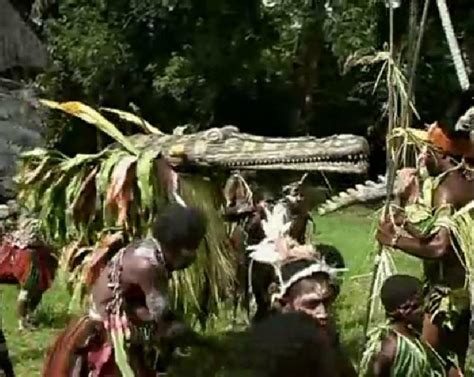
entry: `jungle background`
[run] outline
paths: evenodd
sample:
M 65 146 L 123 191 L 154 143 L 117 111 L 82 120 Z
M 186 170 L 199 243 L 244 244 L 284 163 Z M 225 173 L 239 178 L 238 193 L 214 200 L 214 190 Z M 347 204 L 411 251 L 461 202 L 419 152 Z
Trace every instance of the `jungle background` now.
M 78 100 L 95 107 L 104 106 L 134 111 L 164 131 L 169 132 L 178 125 L 190 125 L 197 130 L 231 123 L 248 132 L 269 136 L 310 135 L 323 136 L 338 133 L 352 133 L 368 137 L 372 147 L 370 176 L 385 171 L 385 132 L 387 124 L 387 86 L 380 72 L 383 64 L 379 52 L 387 50 L 388 32 L 388 10 L 384 1 L 366 0 L 199 0 L 16 0 L 10 2 L 47 48 L 50 58 L 48 69 L 36 70 L 19 66 L 2 72 L 2 76 L 34 83 L 44 97 L 60 101 Z M 342 251 L 349 269 L 339 302 L 341 331 L 354 359 L 361 344 L 362 327 L 373 246 L 372 227 L 373 213 L 371 209 L 357 207 L 324 217 L 315 217 L 318 240 L 332 243 Z M 414 100 L 420 119 L 413 118 L 414 126 L 439 120 L 452 123 L 472 102 L 472 91 L 461 93 L 435 2 L 431 0 L 414 88 Z M 40 328 L 32 333 L 19 333 L 14 309 L 16 289 L 12 287 L 2 288 L 2 315 L 12 356 L 19 376 L 39 376 L 44 354 L 55 333 L 67 323 L 68 295 L 58 279 L 54 288 L 46 294 L 38 314 Z M 80 122 L 57 114 L 48 123 L 46 135 L 49 145 L 71 155 L 96 152 L 110 140 Z M 395 57 L 408 77 L 424 0 L 403 0 L 395 13 Z M 458 0 L 447 3 L 471 79 L 474 66 L 474 5 L 471 0 Z M 418 264 L 407 257 L 399 257 L 397 265 L 400 271 L 418 273 Z M 209 331 L 222 331 L 225 327 L 224 321 L 218 323 Z M 126 134 L 136 130 L 124 128 Z

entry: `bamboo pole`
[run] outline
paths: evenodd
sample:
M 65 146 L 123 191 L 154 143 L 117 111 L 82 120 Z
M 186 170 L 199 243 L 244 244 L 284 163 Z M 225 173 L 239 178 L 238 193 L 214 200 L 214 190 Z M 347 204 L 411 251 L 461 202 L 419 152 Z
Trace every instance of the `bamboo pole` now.
M 389 60 L 387 74 L 388 100 L 388 125 L 386 145 L 387 177 L 387 193 L 383 213 L 384 218 L 387 215 L 394 184 L 399 153 L 395 156 L 392 155 L 392 145 L 390 136 L 395 124 L 395 95 L 393 78 L 394 60 L 394 12 L 392 3 L 389 1 L 389 35 Z M 374 289 L 377 275 L 380 265 L 380 259 L 382 251 L 382 246 L 380 242 L 377 248 L 375 260 L 373 268 L 370 286 L 369 297 L 367 303 L 365 320 L 363 329 L 364 333 L 364 344 L 367 344 L 369 327 L 372 320 L 372 314 L 374 301 L 372 293 Z

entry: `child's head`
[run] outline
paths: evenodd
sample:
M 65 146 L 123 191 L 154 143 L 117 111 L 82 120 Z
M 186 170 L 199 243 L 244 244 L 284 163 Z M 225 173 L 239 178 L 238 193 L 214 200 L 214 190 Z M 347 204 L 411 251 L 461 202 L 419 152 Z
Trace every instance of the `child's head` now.
M 423 305 L 422 284 L 420 280 L 412 276 L 399 274 L 389 277 L 383 284 L 381 292 L 381 300 L 386 312 L 387 317 L 392 321 L 399 321 L 411 326 L 418 330 L 421 330 L 423 319 Z

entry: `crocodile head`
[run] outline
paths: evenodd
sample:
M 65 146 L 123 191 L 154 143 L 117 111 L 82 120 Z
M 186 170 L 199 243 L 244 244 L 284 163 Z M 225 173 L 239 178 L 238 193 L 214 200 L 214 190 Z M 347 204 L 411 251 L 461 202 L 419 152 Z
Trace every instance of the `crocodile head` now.
M 186 135 L 135 135 L 129 138 L 137 147 L 148 149 L 157 148 L 161 150 L 166 158 L 175 166 L 185 165 L 198 166 L 217 166 L 231 169 L 320 171 L 329 172 L 363 174 L 367 172 L 368 166 L 367 158 L 369 151 L 368 143 L 364 137 L 346 134 L 320 138 L 310 136 L 287 138 L 258 136 L 246 133 L 241 133 L 235 126 L 226 126 L 221 128 L 212 128 L 208 130 Z

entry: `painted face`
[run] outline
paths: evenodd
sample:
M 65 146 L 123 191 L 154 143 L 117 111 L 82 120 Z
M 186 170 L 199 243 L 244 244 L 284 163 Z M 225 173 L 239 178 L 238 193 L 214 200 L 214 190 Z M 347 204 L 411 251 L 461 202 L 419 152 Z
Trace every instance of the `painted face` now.
M 322 326 L 326 326 L 328 322 L 330 309 L 331 305 L 334 300 L 335 293 L 333 287 L 331 286 L 326 278 L 319 278 L 317 279 L 312 279 L 307 283 L 307 287 L 302 287 L 300 295 L 299 293 L 290 304 L 293 310 L 303 312 L 314 318 Z M 310 287 L 312 289 L 306 289 Z

